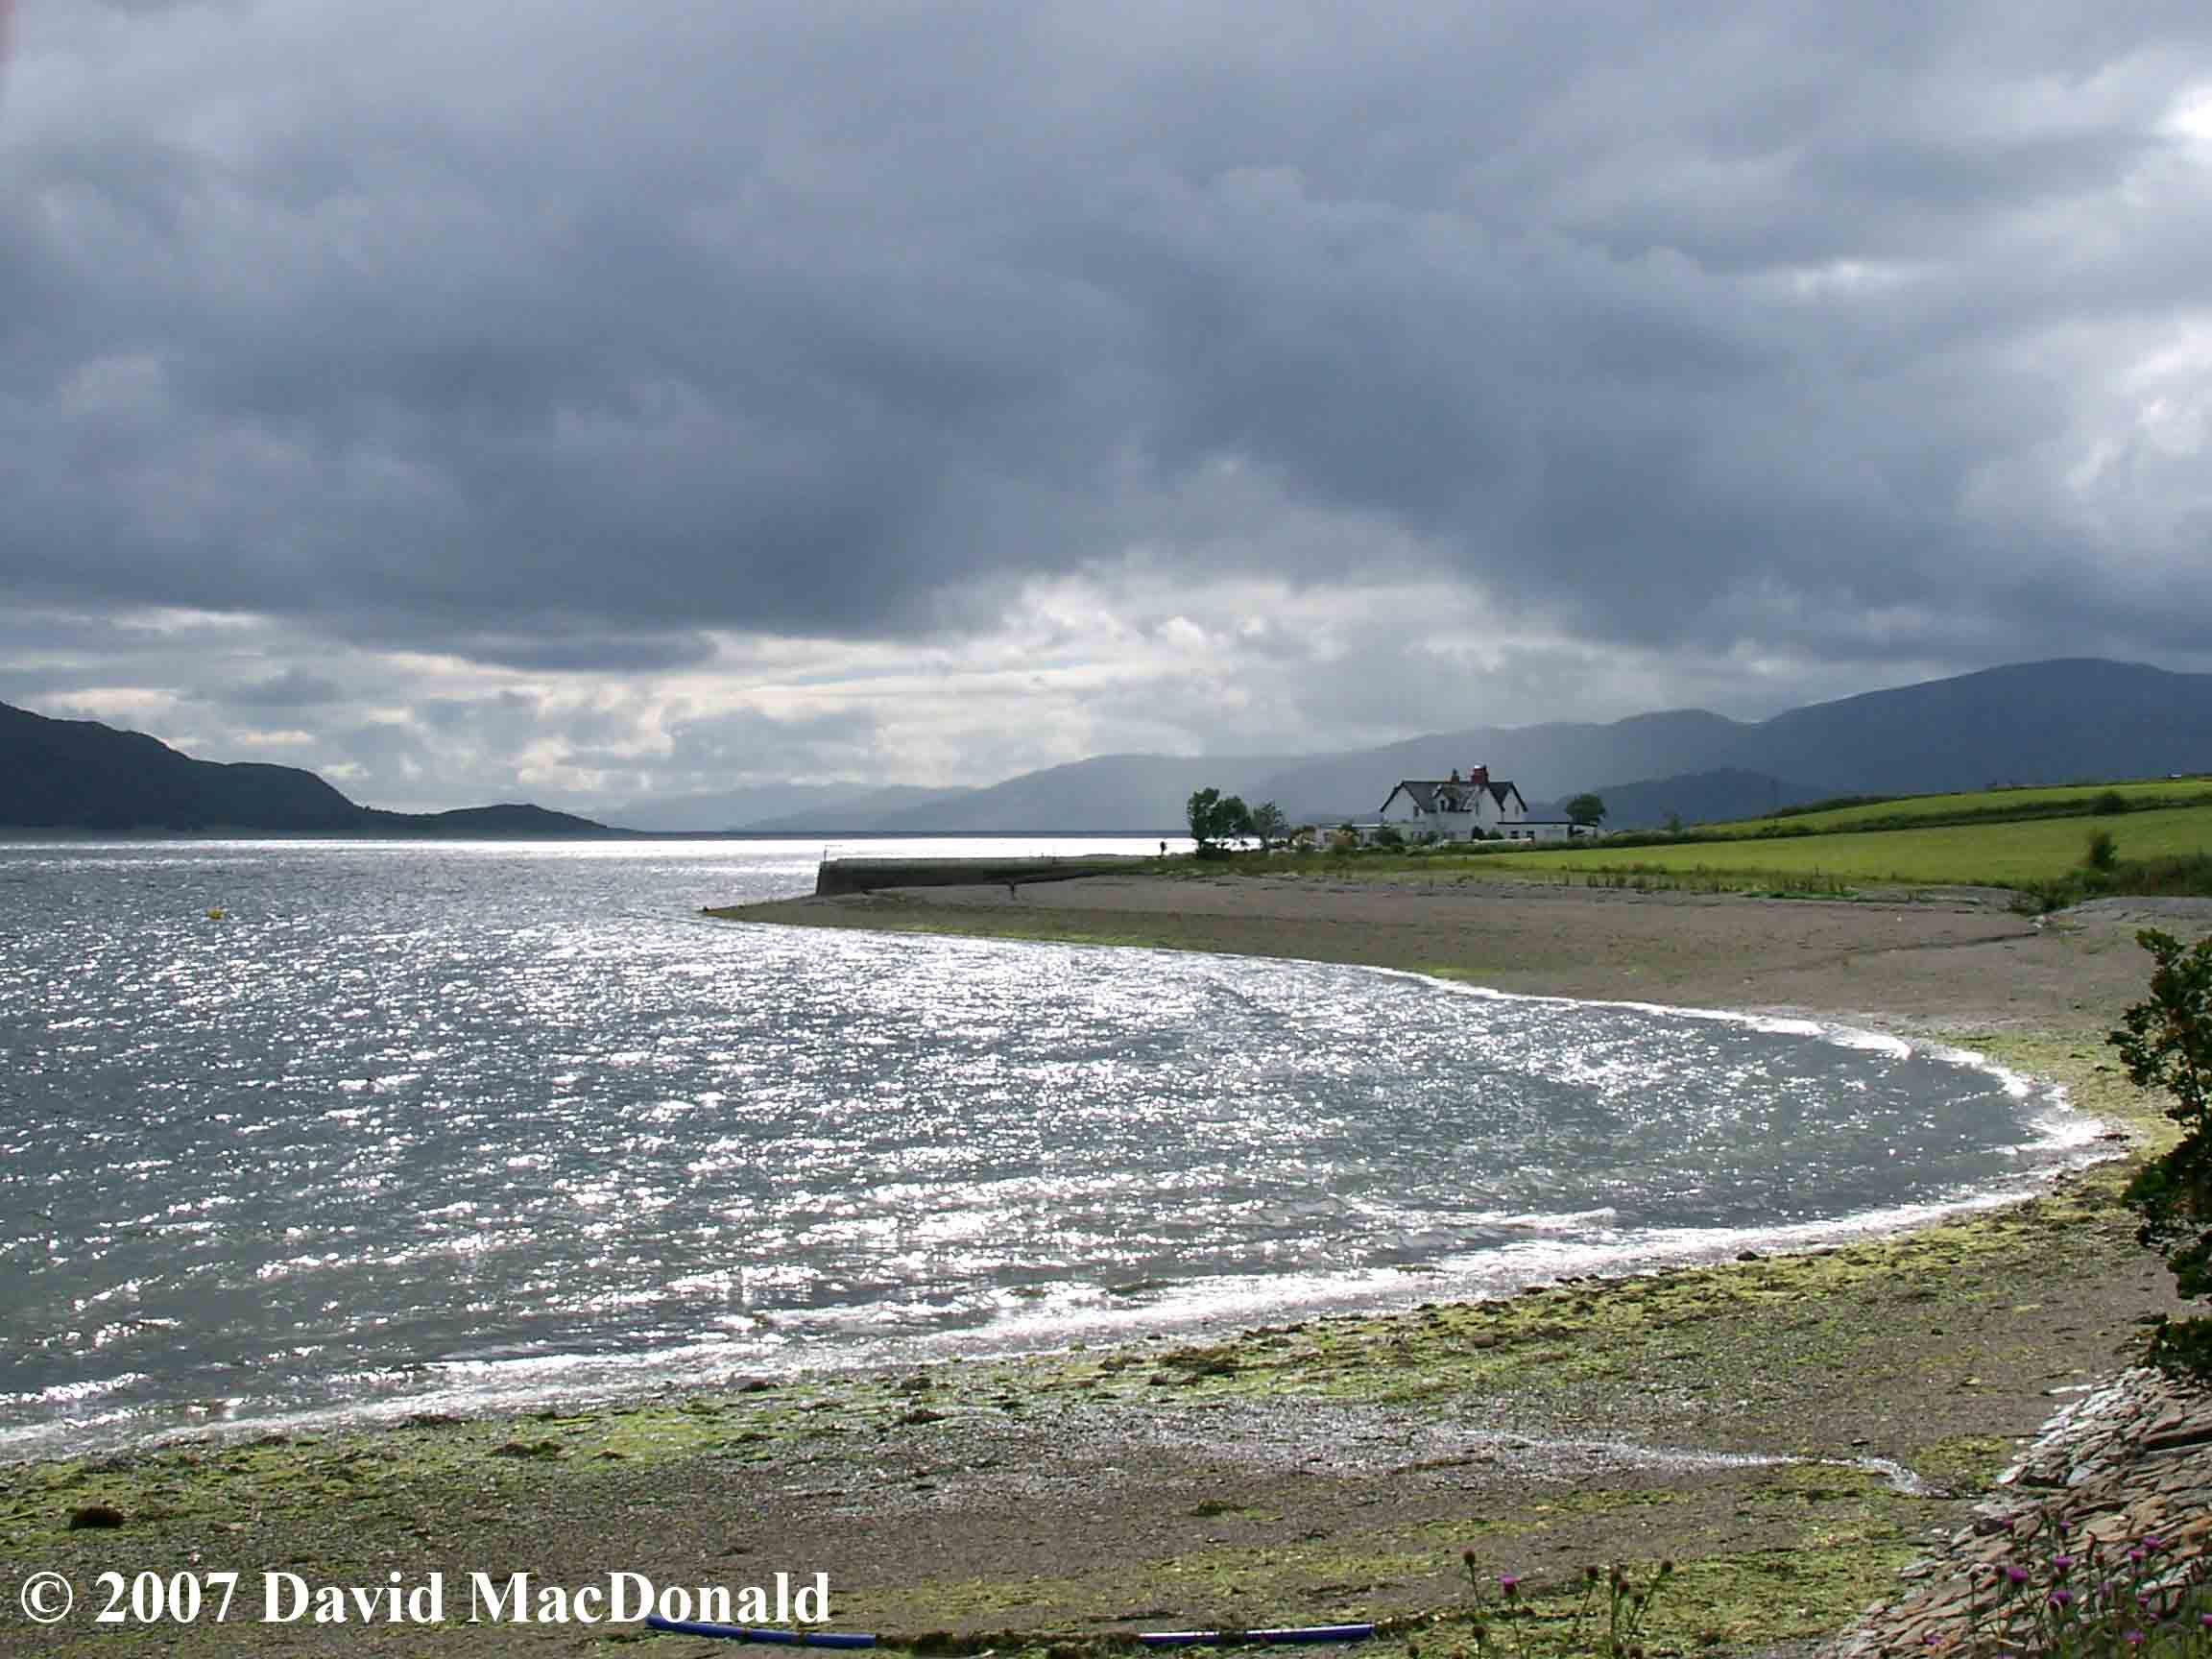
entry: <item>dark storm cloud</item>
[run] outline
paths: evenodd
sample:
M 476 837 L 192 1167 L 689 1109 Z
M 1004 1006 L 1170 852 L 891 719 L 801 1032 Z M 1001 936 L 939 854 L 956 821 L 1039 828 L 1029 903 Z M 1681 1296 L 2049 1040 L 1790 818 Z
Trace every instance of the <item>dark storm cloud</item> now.
M 661 670 L 709 661 L 708 629 L 862 637 L 952 629 L 992 615 L 1019 577 L 1112 558 L 1192 510 L 1224 461 L 1241 469 L 1241 557 L 1312 579 L 1358 581 L 1380 541 L 1591 637 L 1922 653 L 1943 628 L 1987 628 L 2017 657 L 2094 632 L 2123 654 L 2151 650 L 2212 607 L 2178 481 L 2078 522 L 2063 475 L 2083 436 L 2078 365 L 2050 340 L 2178 319 L 2212 252 L 2204 170 L 2157 127 L 2176 95 L 2212 69 L 2202 7 L 1680 5 L 1323 8 L 1275 4 L 720 7 L 694 0 L 485 7 L 58 4 L 18 65 L 0 135 L 0 584 L 25 602 L 268 612 L 343 637 L 541 670 Z

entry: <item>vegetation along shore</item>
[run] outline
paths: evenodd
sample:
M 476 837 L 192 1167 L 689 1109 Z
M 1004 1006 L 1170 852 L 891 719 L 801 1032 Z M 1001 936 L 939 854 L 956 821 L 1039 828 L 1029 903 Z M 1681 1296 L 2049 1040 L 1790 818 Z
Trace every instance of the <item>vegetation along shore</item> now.
M 1587 1563 L 1676 1563 L 1640 1635 L 1652 1650 L 1746 1651 L 1839 1629 L 1947 1528 L 2060 1401 L 2122 1362 L 2146 1320 L 2173 1307 L 2169 1279 L 2116 1203 L 2122 1167 L 2106 1164 L 2024 1204 L 1801 1255 L 1537 1289 L 1514 1298 L 896 1373 L 735 1380 L 717 1394 L 550 1406 L 539 1416 L 203 1442 L 139 1455 L 12 1468 L 0 1492 L 0 1556 L 84 1579 L 101 1571 L 285 1570 L 321 1582 L 529 1570 L 541 1582 L 585 1584 L 621 1570 L 682 1585 L 830 1574 L 836 1625 L 1001 1652 L 1146 1628 L 1386 1620 L 1383 1656 L 1468 1643 L 1475 1610 L 1465 1553 L 1564 1628 Z M 1097 939 L 1382 963 L 1537 992 L 1703 1005 L 1780 1007 L 1959 1042 L 2068 1085 L 2081 1108 L 2124 1124 L 2157 1124 L 2155 1110 L 2122 1078 L 2100 1038 L 2144 982 L 2134 911 L 2106 905 L 2039 925 L 1989 901 L 1850 905 L 1513 885 L 1113 876 L 1048 884 L 795 901 L 738 913 L 767 921 Z M 710 1645 L 620 1626 L 31 1627 L 0 1622 L 0 1653 L 60 1652 L 97 1638 L 108 1652 L 591 1652 L 634 1639 L 705 1655 Z

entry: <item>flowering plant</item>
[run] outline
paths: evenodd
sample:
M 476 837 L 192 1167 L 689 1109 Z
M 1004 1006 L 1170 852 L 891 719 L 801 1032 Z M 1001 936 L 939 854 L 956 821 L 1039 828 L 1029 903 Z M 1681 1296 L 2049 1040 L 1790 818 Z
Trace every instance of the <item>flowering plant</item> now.
M 2069 1659 L 2198 1659 L 2212 1655 L 2212 1596 L 2204 1583 L 2202 1559 L 2182 1557 L 2170 1540 L 2153 1534 L 2115 1544 L 2085 1533 L 2070 1543 L 2055 1526 L 2042 1551 L 1978 1565 L 1972 1572 L 1972 1625 L 1964 1649 L 1976 1656 L 2064 1656 Z M 1951 1651 L 1960 1644 L 1930 1631 L 1923 1643 L 1936 1651 Z

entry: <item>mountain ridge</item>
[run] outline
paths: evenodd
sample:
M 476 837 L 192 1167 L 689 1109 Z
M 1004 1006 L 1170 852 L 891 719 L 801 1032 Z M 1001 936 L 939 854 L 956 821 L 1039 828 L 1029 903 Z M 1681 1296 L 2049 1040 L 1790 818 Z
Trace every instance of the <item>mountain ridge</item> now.
M 321 834 L 497 836 L 600 836 L 625 833 L 573 814 L 515 804 L 423 814 L 393 812 L 358 805 L 312 771 L 262 762 L 213 762 L 187 756 L 145 733 L 120 730 L 96 721 L 56 719 L 0 703 L 0 827 L 127 833 L 239 831 Z
M 1803 706 L 1753 723 L 1696 709 L 1655 710 L 1614 721 L 1473 727 L 1313 756 L 1198 757 L 1107 755 L 1025 773 L 984 787 L 918 793 L 905 786 L 855 787 L 854 799 L 726 826 L 731 833 L 1181 833 L 1187 797 L 1201 786 L 1278 804 L 1295 823 L 1370 818 L 1398 780 L 1485 766 L 1535 805 L 1591 790 L 1606 797 L 1614 828 L 1673 810 L 1689 822 L 1842 793 L 1910 794 L 2013 783 L 2053 783 L 2212 770 L 2212 677 L 2091 658 L 2002 666 Z M 317 833 L 634 835 L 586 817 L 515 805 L 429 814 L 391 813 L 357 805 L 311 771 L 259 763 L 195 760 L 150 736 L 85 721 L 60 721 L 0 704 L 0 827 L 126 830 L 231 829 Z

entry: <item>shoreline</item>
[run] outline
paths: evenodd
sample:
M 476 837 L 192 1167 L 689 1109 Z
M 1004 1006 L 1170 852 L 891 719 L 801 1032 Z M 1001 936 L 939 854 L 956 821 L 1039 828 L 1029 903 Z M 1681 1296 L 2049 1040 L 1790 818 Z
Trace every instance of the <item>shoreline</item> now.
M 2060 1161 L 2032 1173 L 1991 1173 L 1971 1190 L 1768 1226 L 1674 1229 L 1634 1243 L 1562 1242 L 1558 1258 L 1527 1270 L 1481 1270 L 1496 1253 L 1370 1268 L 1350 1275 L 1308 1274 L 1302 1290 L 1269 1296 L 1270 1278 L 1231 1275 L 1107 1288 L 1106 1294 L 1131 1298 L 1050 1315 L 1028 1331 L 1020 1316 L 881 1343 L 824 1344 L 787 1366 L 756 1357 L 743 1368 L 780 1379 L 870 1376 L 943 1363 L 1023 1361 L 1078 1349 L 1156 1339 L 1203 1340 L 1286 1319 L 1399 1316 L 1424 1301 L 1476 1302 L 1505 1299 L 1566 1277 L 1610 1285 L 1633 1278 L 1718 1266 L 1749 1250 L 1767 1256 L 1800 1256 L 2005 1208 L 2035 1196 L 2064 1177 L 2130 1155 L 2124 1124 L 2080 1112 L 2064 1090 L 2043 1088 L 2045 1115 L 2029 1121 L 2042 1139 L 2020 1149 Z M 18 1449 L 0 1434 L 0 1473 L 31 1465 L 121 1458 L 247 1444 L 270 1434 L 296 1436 L 387 1431 L 427 1412 L 479 1420 L 531 1413 L 552 1401 L 611 1411 L 715 1386 L 715 1375 L 659 1374 L 642 1364 L 635 1382 L 573 1377 L 494 1388 L 473 1398 L 457 1389 L 272 1410 L 219 1411 L 76 1444 Z M 1991 1056 L 1929 1034 L 1909 1037 L 1808 1015 L 1495 990 L 1410 970 L 1377 966 L 1371 972 L 1429 982 L 1447 992 L 1487 1000 L 1547 1002 L 1649 1012 L 1830 1042 L 1851 1048 L 1895 1045 L 2031 1093 L 2037 1081 Z M 1197 1300 L 1145 1301 L 1157 1291 L 1193 1293 Z M 2063 1113 L 2080 1121 L 2061 1130 L 2047 1114 Z
M 377 1434 L 407 1428 L 424 1414 L 473 1422 L 530 1416 L 551 1404 L 596 1412 L 613 1412 L 716 1390 L 736 1368 L 782 1382 L 849 1379 L 862 1381 L 939 1365 L 1021 1363 L 1156 1340 L 1186 1342 L 1233 1339 L 1262 1325 L 1316 1319 L 1401 1318 L 1426 1302 L 1496 1303 L 1565 1281 L 1611 1287 L 1632 1280 L 1719 1267 L 1751 1252 L 1765 1260 L 1821 1254 L 1946 1222 L 1962 1221 L 2029 1201 L 2068 1178 L 2132 1155 L 2135 1138 L 2113 1119 L 2090 1117 L 2064 1100 L 2055 1108 L 2081 1118 L 2075 1134 L 2044 1143 L 2065 1162 L 1953 1197 L 1908 1202 L 1767 1228 L 1695 1229 L 1695 1241 L 1568 1245 L 1590 1255 L 1480 1282 L 1472 1269 L 1427 1261 L 1372 1268 L 1276 1298 L 1261 1293 L 1189 1306 L 1140 1300 L 1155 1291 L 1234 1289 L 1273 1281 L 1237 1276 L 1110 1287 L 1107 1294 L 1131 1298 L 1050 1318 L 1038 1332 L 986 1325 L 947 1331 L 886 1349 L 810 1353 L 806 1361 L 777 1370 L 757 1358 L 742 1368 L 721 1363 L 706 1377 L 646 1376 L 632 1384 L 560 1381 L 470 1398 L 449 1391 L 268 1412 L 210 1412 L 198 1419 L 77 1445 L 16 1450 L 0 1438 L 0 1474 L 42 1465 L 144 1459 L 173 1453 L 219 1451 L 281 1437 Z M 2002 1077 L 2021 1074 L 1984 1054 L 1950 1048 L 1955 1063 Z M 1720 1010 L 1665 1009 L 1681 1015 L 1768 1025 L 1771 1017 Z M 1945 1050 L 1939 1040 L 1918 1039 L 1926 1049 Z M 1599 1004 L 1647 1009 L 1652 1004 Z
M 999 1648 L 1166 1623 L 1256 1625 L 1444 1616 L 1443 1640 L 1468 1605 L 1460 1551 L 1542 1587 L 1591 1560 L 1675 1558 L 1681 1568 L 1654 1613 L 1653 1645 L 1747 1648 L 1837 1629 L 1966 1507 L 2070 1391 L 2113 1369 L 2134 1321 L 2173 1306 L 2167 1278 L 2112 1202 L 2124 1166 L 2106 1162 L 2022 1201 L 1806 1253 L 1542 1286 L 1493 1301 L 1317 1315 L 1229 1333 L 1132 1335 L 1106 1347 L 729 1386 L 674 1398 L 9 1466 L 0 1494 L 0 1557 L 77 1575 L 181 1562 L 379 1582 L 386 1572 L 535 1570 L 543 1580 L 585 1584 L 619 1569 L 688 1585 L 830 1572 L 837 1627 L 966 1633 Z M 1803 902 L 1527 896 L 1508 918 L 1497 894 L 1342 894 L 1291 943 L 1333 943 L 1332 959 L 1475 978 L 1499 942 L 1543 932 L 1619 942 L 1614 998 L 1681 1008 L 1749 967 L 1789 998 L 1756 1009 L 1948 1041 L 2066 1086 L 2077 1110 L 2143 1127 L 2157 1117 L 2104 1062 L 2099 1030 L 2145 979 L 2111 927 L 2039 929 L 1971 904 L 1881 923 Z M 1215 883 L 1157 880 L 1147 898 L 1078 881 L 1005 902 L 954 890 L 744 907 L 737 919 L 1204 948 L 1199 939 L 1281 944 L 1316 894 L 1208 892 Z M 537 1652 L 579 1642 L 573 1628 L 33 1630 L 0 1617 L 0 1653 L 56 1651 L 57 1638 L 103 1639 L 111 1652 Z M 1503 965 L 1534 995 L 1574 995 L 1575 964 L 1561 955 Z M 65 1510 L 100 1503 L 127 1517 L 117 1531 L 67 1531 Z M 1926 1490 L 1897 1492 L 1877 1463 L 1912 1470 Z M 1664 960 L 1670 931 L 1697 946 Z

